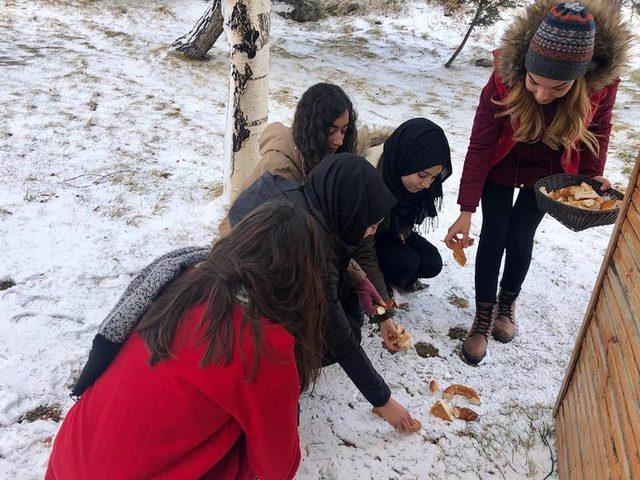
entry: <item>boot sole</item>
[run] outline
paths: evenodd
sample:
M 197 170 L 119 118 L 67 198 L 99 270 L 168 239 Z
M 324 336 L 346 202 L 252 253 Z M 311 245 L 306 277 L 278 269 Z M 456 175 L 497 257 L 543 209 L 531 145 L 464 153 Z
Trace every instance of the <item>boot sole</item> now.
M 495 332 L 492 332 L 492 337 L 497 341 L 501 343 L 508 343 L 512 341 L 515 337 L 517 333 L 517 329 L 516 331 L 512 337 L 502 337 L 498 335 L 495 334 Z
M 492 335 L 495 340 L 501 343 L 508 343 L 512 341 L 515 336 L 510 338 L 506 337 L 501 337 L 494 335 Z
M 464 349 L 463 347 L 461 352 L 463 359 L 464 360 L 471 364 L 476 365 L 477 365 L 485 358 L 486 354 L 481 357 L 476 357 L 468 355 Z

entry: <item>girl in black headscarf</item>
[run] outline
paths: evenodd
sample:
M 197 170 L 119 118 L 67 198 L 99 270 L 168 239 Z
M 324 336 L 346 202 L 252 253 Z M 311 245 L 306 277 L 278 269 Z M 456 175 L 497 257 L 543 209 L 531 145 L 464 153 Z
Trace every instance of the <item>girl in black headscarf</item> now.
M 418 278 L 432 278 L 439 274 L 442 268 L 442 260 L 437 248 L 416 231 L 416 225 L 420 229 L 424 222 L 428 222 L 428 226 L 433 226 L 442 203 L 443 192 L 442 184 L 451 174 L 452 170 L 449 145 L 443 130 L 436 124 L 424 118 L 414 118 L 400 125 L 386 141 L 378 165 L 386 185 L 396 198 L 396 204 L 380 226 L 374 239 L 365 239 L 357 255 L 356 259 L 387 303 L 391 298 L 391 289 L 385 286 L 395 286 L 411 291 L 423 288 Z
M 260 177 L 238 197 L 229 212 L 229 218 L 232 226 L 260 204 L 275 198 L 285 198 L 312 214 L 325 231 L 329 251 L 324 281 L 328 304 L 329 316 L 325 323 L 325 339 L 324 365 L 338 363 L 367 400 L 380 411 L 384 418 L 397 429 L 402 430 L 410 429 L 413 421 L 409 412 L 391 397 L 390 389 L 371 363 L 360 344 L 362 327 L 364 318 L 353 287 L 343 280 L 343 275 L 353 254 L 364 237 L 374 235 L 378 225 L 389 213 L 396 202 L 394 196 L 386 186 L 380 174 L 364 158 L 348 153 L 328 155 L 310 173 L 304 185 L 300 186 L 286 178 L 266 173 Z

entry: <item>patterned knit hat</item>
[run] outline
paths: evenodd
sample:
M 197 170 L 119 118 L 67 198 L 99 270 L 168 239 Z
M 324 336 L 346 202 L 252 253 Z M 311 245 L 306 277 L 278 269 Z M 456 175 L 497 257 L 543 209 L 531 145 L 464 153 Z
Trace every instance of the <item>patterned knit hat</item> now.
M 542 22 L 531 41 L 525 59 L 525 68 L 531 73 L 555 80 L 570 81 L 584 76 L 593 57 L 596 26 L 592 15 L 582 4 L 574 3 L 561 3 L 551 9 Z

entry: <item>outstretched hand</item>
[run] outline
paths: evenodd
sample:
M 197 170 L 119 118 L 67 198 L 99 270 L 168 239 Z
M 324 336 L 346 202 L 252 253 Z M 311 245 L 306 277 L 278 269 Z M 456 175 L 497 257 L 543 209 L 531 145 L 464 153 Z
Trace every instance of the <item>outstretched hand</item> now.
M 444 240 L 447 247 L 453 250 L 455 244 L 462 243 L 463 249 L 473 245 L 474 241 L 469 237 L 472 213 L 470 212 L 461 212 L 459 217 L 450 227 Z
M 410 412 L 394 399 L 390 398 L 388 402 L 383 406 L 375 408 L 374 412 L 382 417 L 397 430 L 402 433 L 410 432 L 413 428 L 414 420 Z
M 402 349 L 397 345 L 397 341 L 400 336 L 400 332 L 399 332 L 395 323 L 391 317 L 379 323 L 382 338 L 384 346 L 391 352 L 396 353 Z

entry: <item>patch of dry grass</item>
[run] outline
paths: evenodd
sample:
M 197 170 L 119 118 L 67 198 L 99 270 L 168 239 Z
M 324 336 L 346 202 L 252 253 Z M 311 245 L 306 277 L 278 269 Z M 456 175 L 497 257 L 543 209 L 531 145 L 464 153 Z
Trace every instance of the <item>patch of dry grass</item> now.
M 500 412 L 500 416 L 492 420 L 490 428 L 479 428 L 469 424 L 466 429 L 459 432 L 460 436 L 468 437 L 474 441 L 473 447 L 487 464 L 492 466 L 504 477 L 507 472 L 514 472 L 522 478 L 542 478 L 546 475 L 553 475 L 549 472 L 555 468 L 555 435 L 551 407 L 540 404 L 525 406 L 520 405 L 514 402 L 506 405 Z M 549 460 L 549 465 L 540 465 L 540 449 L 548 450 Z M 516 462 L 517 457 L 524 458 L 524 461 Z M 523 428 L 514 428 L 518 423 Z M 505 445 L 511 447 L 506 450 Z
M 448 337 L 453 340 L 464 340 L 468 332 L 468 329 L 462 325 L 458 325 L 458 326 L 451 327 L 448 332 Z
M 281 46 L 273 42 L 270 46 L 270 55 L 276 56 L 285 59 L 303 59 L 303 57 L 290 52 Z
M 406 0 L 320 0 L 317 2 L 321 13 L 325 16 L 342 16 L 368 14 L 370 13 L 395 14 L 401 12 L 405 8 Z
M 158 216 L 163 214 L 169 210 L 168 202 L 170 198 L 170 194 L 165 191 L 160 197 L 152 210 L 151 214 L 154 216 Z
M 139 226 L 144 220 L 148 218 L 147 216 L 139 214 L 130 217 L 125 220 L 126 225 L 131 226 Z
M 449 303 L 459 308 L 464 309 L 469 308 L 469 301 L 466 299 L 455 294 L 451 294 L 448 298 Z
M 161 15 L 165 15 L 173 17 L 175 17 L 175 14 L 173 10 L 170 6 L 161 4 L 154 7 L 154 11 L 161 16 Z
M 119 219 L 126 215 L 131 209 L 131 207 L 127 205 L 120 204 L 120 205 L 111 206 L 103 210 L 101 215 L 105 217 L 109 218 L 113 220 Z
M 21 423 L 26 421 L 30 423 L 34 422 L 38 420 L 50 420 L 55 422 L 59 422 L 62 418 L 61 407 L 57 404 L 53 404 L 49 405 L 41 405 L 27 412 L 19 418 L 18 422 Z
M 296 107 L 297 99 L 292 91 L 289 87 L 282 87 L 274 90 L 270 92 L 270 100 L 273 100 L 292 109 Z
M 621 172 L 625 177 L 629 177 L 633 171 L 635 163 L 637 156 L 637 151 L 621 151 L 616 154 L 617 158 L 623 163 L 622 167 Z

